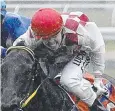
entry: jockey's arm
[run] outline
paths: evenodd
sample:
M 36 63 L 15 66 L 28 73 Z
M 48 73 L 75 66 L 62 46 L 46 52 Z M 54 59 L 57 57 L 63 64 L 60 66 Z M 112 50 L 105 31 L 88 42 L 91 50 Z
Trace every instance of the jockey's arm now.
M 82 40 L 78 42 L 81 43 L 86 49 L 89 48 L 90 52 L 91 60 L 94 76 L 95 76 L 94 85 L 97 89 L 97 96 L 102 94 L 102 93 L 106 92 L 106 88 L 104 86 L 102 82 L 102 78 L 101 75 L 103 74 L 105 66 L 104 53 L 105 55 L 105 44 L 101 33 L 96 24 L 92 22 L 88 22 L 85 27 L 85 28 L 88 32 L 89 34 L 87 36 L 80 38 Z
M 105 63 L 104 56 L 105 50 L 105 46 L 103 45 L 104 46 L 100 46 L 96 51 L 92 52 L 91 53 L 91 61 L 93 65 L 93 72 L 95 76 L 96 77 L 100 76 L 104 73 Z
M 91 60 L 91 62 L 93 66 L 93 72 L 96 74 L 102 74 L 104 72 L 105 64 L 104 56 L 105 50 L 105 46 L 103 38 L 101 33 L 99 29 L 95 23 L 93 22 L 87 22 L 87 24 L 85 26 L 84 32 L 86 33 L 82 34 L 85 36 L 78 36 L 79 40 L 78 38 L 79 41 L 77 42 L 84 47 L 82 48 L 84 48 L 90 52 Z M 85 30 L 86 28 L 86 32 Z
M 92 36 L 93 43 L 91 45 L 92 49 L 91 56 L 91 61 L 93 65 L 93 71 L 95 76 L 97 76 L 99 74 L 100 75 L 104 72 L 105 64 L 104 53 L 105 55 L 105 45 L 102 34 L 101 33 L 99 29 L 95 23 L 94 22 L 90 22 L 86 24 L 86 27 L 88 28 L 86 28 L 90 34 L 91 38 Z

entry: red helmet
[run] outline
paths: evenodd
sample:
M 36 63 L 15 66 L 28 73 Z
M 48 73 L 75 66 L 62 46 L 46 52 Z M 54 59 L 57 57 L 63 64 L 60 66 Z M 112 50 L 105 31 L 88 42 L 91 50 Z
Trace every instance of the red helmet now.
M 37 34 L 36 38 L 38 39 L 42 37 L 44 39 L 45 39 L 52 36 L 56 34 L 61 30 L 63 23 L 63 21 L 60 13 L 53 9 L 49 8 L 42 8 L 44 9 L 40 9 L 33 15 L 31 23 L 31 28 L 35 34 L 36 36 Z

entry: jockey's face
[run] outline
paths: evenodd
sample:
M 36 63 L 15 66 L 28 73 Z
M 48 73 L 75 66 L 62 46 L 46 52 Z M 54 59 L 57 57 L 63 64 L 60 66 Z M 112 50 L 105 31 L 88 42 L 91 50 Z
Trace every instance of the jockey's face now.
M 50 38 L 48 39 L 43 40 L 44 45 L 52 50 L 57 50 L 60 46 L 62 39 L 61 30 L 59 33 L 52 37 L 48 37 Z
M 47 47 L 52 50 L 57 50 L 60 46 L 62 39 L 62 34 L 61 36 L 62 30 L 55 35 L 50 37 L 48 37 L 45 39 L 42 38 L 42 37 L 39 39 L 38 40 L 36 36 L 38 36 L 31 30 L 32 37 L 33 36 L 36 40 L 37 41 L 41 41 L 42 39 L 43 44 Z

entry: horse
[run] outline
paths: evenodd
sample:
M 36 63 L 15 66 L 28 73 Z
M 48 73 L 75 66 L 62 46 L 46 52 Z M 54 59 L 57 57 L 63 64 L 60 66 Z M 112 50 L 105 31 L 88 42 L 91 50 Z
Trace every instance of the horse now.
M 1 67 L 1 110 L 4 111 L 78 111 L 78 110 L 74 102 L 65 90 L 60 87 L 50 78 L 44 74 L 44 72 L 35 58 L 32 50 L 26 47 L 22 46 L 18 46 L 14 47 L 8 48 L 7 55 L 2 62 Z

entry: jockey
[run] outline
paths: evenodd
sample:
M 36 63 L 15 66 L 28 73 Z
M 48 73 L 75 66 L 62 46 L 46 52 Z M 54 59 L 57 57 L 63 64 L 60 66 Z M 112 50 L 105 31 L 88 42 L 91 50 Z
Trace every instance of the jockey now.
M 15 40 L 16 39 L 21 35 L 25 33 L 28 28 L 29 24 L 30 26 L 30 22 L 31 20 L 29 18 L 21 16 L 17 14 L 8 12 L 6 10 L 6 4 L 4 0 L 1 0 L 1 46 L 5 48 L 8 48 L 9 46 L 13 46 L 12 45 Z
M 54 58 L 53 64 L 54 65 L 58 62 L 60 61 L 61 57 L 65 56 L 64 60 L 63 58 L 60 63 L 65 60 L 67 61 L 62 70 L 60 70 L 61 76 L 60 82 L 63 87 L 74 94 L 91 107 L 98 96 L 106 91 L 103 87 L 102 80 L 101 76 L 104 70 L 105 65 L 104 62 L 105 44 L 104 43 L 103 38 L 97 26 L 94 22 L 89 22 L 89 20 L 87 16 L 81 12 L 72 12 L 68 14 L 61 14 L 55 10 L 50 8 L 44 8 L 37 11 L 36 11 L 32 18 L 31 25 L 28 29 L 27 32 L 22 35 L 18 38 L 16 40 L 13 44 L 13 46 L 19 45 L 23 45 L 28 47 L 34 50 L 36 49 L 40 51 L 44 48 L 45 49 L 45 48 L 49 51 L 54 52 L 55 60 Z M 86 67 L 89 63 L 92 63 L 93 68 L 93 72 L 95 76 L 94 86 L 97 88 L 97 92 L 94 92 L 90 83 L 86 80 L 83 77 L 84 72 Z M 59 60 L 58 56 L 60 56 L 63 51 L 64 54 L 63 53 Z M 59 50 L 62 50 L 61 54 Z M 53 60 L 52 56 L 50 60 Z M 40 52 L 37 54 L 40 55 Z M 40 57 L 43 58 L 43 55 Z M 65 46 L 66 50 L 64 48 Z M 47 54 L 44 55 L 47 56 Z

